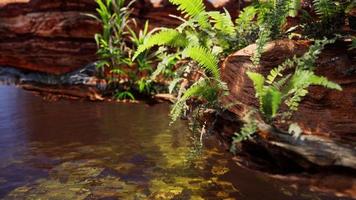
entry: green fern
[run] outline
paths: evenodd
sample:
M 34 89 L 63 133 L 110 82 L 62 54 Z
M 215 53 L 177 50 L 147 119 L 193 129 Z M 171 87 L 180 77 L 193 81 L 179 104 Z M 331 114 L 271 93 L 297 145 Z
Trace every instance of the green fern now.
M 292 17 L 296 17 L 298 13 L 298 11 L 301 7 L 301 0 L 293 0 L 288 4 L 289 12 L 289 16 Z
M 205 48 L 200 46 L 190 46 L 185 49 L 182 54 L 183 54 L 184 57 L 188 57 L 196 61 L 198 64 L 199 65 L 212 74 L 215 79 L 219 80 L 220 78 L 220 74 L 218 66 L 218 61 L 215 55 Z
M 219 30 L 223 33 L 229 35 L 233 35 L 236 33 L 234 24 L 232 20 L 230 15 L 226 9 L 225 12 L 226 13 L 215 12 L 217 11 L 212 12 L 208 12 L 208 15 L 212 18 L 212 22 L 215 24 L 214 27 L 215 29 Z
M 233 142 L 232 147 L 237 143 L 242 142 L 242 141 L 250 139 L 252 135 L 256 133 L 258 126 L 257 128 L 257 124 L 254 120 L 250 120 L 243 124 L 243 126 L 241 128 L 239 133 L 235 133 L 233 138 Z M 235 150 L 234 148 L 230 149 L 234 152 Z
M 266 115 L 268 119 L 271 119 L 275 117 L 278 111 L 281 104 L 282 98 L 282 93 L 275 88 L 273 87 L 268 87 L 265 91 L 261 99 L 262 99 L 261 105 L 262 107 L 262 112 Z
M 264 84 L 265 80 L 264 76 L 258 73 L 252 72 L 248 72 L 250 71 L 246 72 L 247 75 L 253 82 L 256 95 L 256 97 L 261 97 L 263 95 L 264 91 Z
M 208 82 L 207 79 L 201 79 L 195 83 L 189 88 L 188 88 L 184 94 L 173 106 L 170 113 L 171 118 L 172 122 L 174 122 L 181 116 L 185 109 L 186 105 L 186 101 L 190 98 L 198 96 L 202 97 L 206 96 L 206 94 L 210 87 Z
M 260 60 L 265 46 L 271 38 L 271 33 L 270 28 L 266 27 L 265 28 L 261 28 L 258 39 L 257 38 L 256 43 L 257 47 L 256 50 L 251 58 L 251 60 L 255 66 L 259 65 L 260 64 Z
M 267 119 L 271 119 L 271 118 L 275 117 L 280 106 L 281 102 L 282 95 L 280 91 L 273 87 L 267 87 L 263 84 L 265 84 L 265 78 L 261 74 L 252 72 L 247 72 L 248 77 L 253 81 L 254 87 L 256 92 L 256 96 L 259 100 L 260 104 L 260 108 L 261 112 L 265 115 Z
M 333 16 L 337 13 L 337 8 L 334 2 L 335 1 L 329 0 L 313 0 L 313 4 L 316 14 L 317 14 L 323 19 L 329 18 Z
M 176 8 L 186 14 L 186 18 L 188 16 L 193 18 L 198 16 L 205 12 L 205 6 L 202 0 L 169 0 L 172 4 L 177 5 L 178 5 L 178 8 Z
M 289 68 L 293 67 L 295 63 L 294 60 L 298 59 L 295 56 L 293 60 L 289 59 L 288 59 L 282 63 L 282 64 L 275 68 L 271 70 L 268 76 L 267 77 L 267 81 L 265 81 L 269 84 L 273 84 L 277 77 L 281 77 L 283 76 L 282 72 Z
M 165 45 L 175 47 L 183 47 L 187 46 L 189 42 L 184 35 L 177 31 L 173 29 L 165 29 L 147 38 L 142 45 L 139 46 L 133 57 L 133 60 L 137 58 L 138 55 L 151 48 L 154 46 L 159 45 L 157 46 Z
M 317 85 L 322 86 L 329 89 L 333 89 L 341 91 L 342 90 L 341 86 L 335 83 L 328 80 L 327 78 L 320 76 L 315 75 L 314 72 L 306 70 L 298 70 L 292 77 L 290 81 L 288 86 L 286 87 L 285 96 L 291 95 L 289 96 L 291 97 L 287 97 L 286 101 L 286 105 L 289 107 L 290 111 L 294 111 L 298 110 L 299 105 L 302 100 L 303 97 L 308 94 L 308 92 L 307 88 L 311 85 Z
M 238 27 L 242 30 L 248 29 L 251 24 L 253 23 L 251 23 L 254 19 L 257 13 L 257 9 L 253 6 L 249 6 L 245 8 L 244 8 L 242 12 L 240 13 L 238 18 L 236 19 L 236 23 Z
M 277 116 L 281 104 L 284 103 L 288 106 L 289 110 L 286 116 L 290 116 L 292 112 L 296 111 L 303 97 L 307 95 L 309 86 L 314 85 L 322 86 L 329 89 L 342 90 L 340 86 L 324 77 L 315 75 L 313 71 L 315 67 L 315 61 L 325 45 L 335 41 L 333 40 L 324 40 L 326 39 L 316 41 L 303 56 L 299 57 L 294 56 L 292 59 L 288 59 L 276 68 L 272 69 L 266 78 L 261 74 L 254 72 L 247 72 L 247 76 L 253 81 L 255 92 L 260 104 L 260 110 L 263 114 L 266 120 L 270 121 Z M 291 69 L 293 68 L 296 70 L 292 73 L 285 75 L 282 73 L 287 69 Z

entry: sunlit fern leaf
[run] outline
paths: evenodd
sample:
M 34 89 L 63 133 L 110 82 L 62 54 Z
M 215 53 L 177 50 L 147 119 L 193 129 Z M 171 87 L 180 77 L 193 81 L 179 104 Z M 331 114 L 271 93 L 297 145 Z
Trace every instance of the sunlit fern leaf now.
M 313 3 L 315 11 L 320 17 L 321 18 L 328 18 L 334 15 L 337 11 L 335 4 L 333 0 L 313 0 Z
M 319 85 L 329 89 L 332 89 L 342 91 L 342 89 L 340 85 L 331 81 L 329 81 L 326 77 L 314 75 L 315 74 L 311 75 L 310 80 L 311 85 Z
M 178 6 L 178 10 L 182 11 L 182 13 L 186 13 L 186 15 L 194 18 L 195 17 L 199 16 L 200 14 L 205 12 L 205 6 L 202 0 L 169 0 L 171 3 Z
M 267 89 L 261 99 L 262 109 L 263 113 L 268 117 L 271 118 L 275 117 L 276 114 L 279 109 L 282 99 L 282 95 L 280 91 L 277 90 L 272 87 L 271 87 Z
M 295 90 L 292 96 L 285 101 L 286 105 L 290 108 L 288 109 L 293 112 L 294 111 L 298 110 L 299 105 L 302 100 L 302 98 L 308 94 L 308 90 L 307 90 L 303 88 L 298 88 L 300 89 L 295 89 Z
M 256 8 L 252 6 L 247 6 L 249 7 L 244 8 L 242 12 L 241 12 L 239 16 L 236 20 L 237 27 L 238 25 L 242 29 L 246 28 L 251 25 L 251 21 L 254 20 L 255 17 L 257 13 L 257 9 Z
M 264 76 L 258 73 L 252 72 L 246 72 L 248 76 L 253 82 L 255 91 L 256 91 L 256 97 L 258 97 L 262 96 L 264 85 L 265 80 Z
M 286 103 L 290 109 L 290 110 L 295 111 L 299 106 L 299 104 L 304 96 L 308 94 L 308 92 L 307 88 L 311 85 L 317 85 L 322 86 L 329 89 L 333 89 L 341 91 L 342 90 L 341 86 L 336 83 L 329 81 L 327 78 L 320 76 L 315 75 L 314 72 L 306 70 L 297 70 L 294 75 L 293 75 L 285 92 L 286 93 L 293 94 L 291 95 L 293 96 L 286 100 Z
M 206 29 L 207 29 L 211 28 L 211 24 L 209 22 L 208 16 L 206 12 L 201 13 L 198 17 L 197 15 L 196 19 L 201 28 Z
M 165 45 L 175 47 L 186 47 L 189 42 L 185 36 L 179 32 L 173 29 L 166 29 L 152 35 L 146 39 L 142 45 L 140 45 L 134 55 L 133 60 L 137 58 L 138 54 L 139 55 L 148 49 L 152 48 L 153 46 L 160 45 Z
M 285 61 L 280 65 L 276 68 L 272 69 L 267 77 L 266 83 L 267 82 L 269 84 L 273 84 L 276 79 L 279 75 L 281 77 L 283 76 L 282 72 L 287 69 L 293 67 L 294 67 L 294 60 L 288 59 Z
M 280 80 L 276 81 L 275 80 L 272 84 L 273 87 L 279 90 L 282 90 L 283 86 L 285 85 L 292 75 L 290 74 L 286 75 L 286 76 L 281 78 Z
M 229 35 L 233 35 L 235 34 L 235 30 L 234 23 L 232 22 L 230 14 L 225 10 L 225 13 L 221 13 L 216 11 L 210 12 L 208 12 L 208 14 L 212 19 L 213 24 L 214 22 L 214 28 L 215 28 L 225 34 Z
M 202 67 L 207 71 L 211 73 L 215 79 L 220 80 L 220 74 L 218 64 L 218 60 L 216 56 L 207 49 L 205 47 L 199 46 L 188 46 L 183 52 L 183 56 L 188 57 L 195 61 Z

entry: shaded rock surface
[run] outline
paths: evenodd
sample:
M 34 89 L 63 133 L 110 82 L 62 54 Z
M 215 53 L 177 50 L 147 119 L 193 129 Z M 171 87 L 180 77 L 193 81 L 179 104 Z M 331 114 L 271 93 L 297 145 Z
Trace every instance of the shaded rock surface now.
M 339 42 L 331 45 L 324 50 L 317 62 L 317 68 L 316 73 L 327 77 L 331 80 L 340 84 L 344 88 L 342 92 L 336 91 L 314 86 L 309 89 L 309 93 L 301 103 L 299 110 L 293 116 L 292 121 L 297 123 L 301 126 L 303 131 L 302 140 L 294 138 L 290 135 L 279 131 L 270 127 L 265 128 L 264 132 L 268 134 L 266 138 L 258 137 L 255 142 L 245 145 L 246 154 L 259 152 L 256 155 L 269 157 L 265 160 L 272 160 L 275 165 L 283 167 L 313 168 L 318 167 L 328 168 L 333 167 L 346 167 L 356 170 L 356 151 L 355 147 L 356 143 L 356 108 L 355 104 L 356 91 L 355 87 L 356 81 L 356 75 L 355 56 L 354 52 L 349 51 L 343 42 Z M 234 106 L 229 109 L 234 115 L 241 119 L 252 107 L 257 108 L 258 104 L 252 83 L 245 73 L 248 69 L 253 67 L 250 58 L 257 45 L 251 45 L 228 57 L 225 61 L 222 68 L 222 75 L 223 79 L 231 90 L 230 95 L 221 100 L 227 105 L 238 100 L 241 104 Z M 269 43 L 266 47 L 261 59 L 261 65 L 253 69 L 265 75 L 268 74 L 271 69 L 279 65 L 286 59 L 296 55 L 300 56 L 308 49 L 309 43 L 304 41 L 280 40 Z M 231 128 L 227 122 L 226 124 L 222 126 L 223 137 L 227 138 L 233 134 L 237 129 Z M 286 130 L 286 125 L 276 125 L 281 130 Z
M 106 81 L 97 78 L 97 73 L 95 63 L 92 63 L 80 69 L 75 70 L 71 72 L 59 75 L 55 75 L 38 72 L 25 71 L 23 70 L 12 68 L 0 68 L 0 85 L 16 85 L 27 90 L 34 91 L 41 94 L 45 99 L 50 100 L 56 100 L 61 98 L 61 97 L 78 99 L 103 100 L 103 98 L 101 94 L 107 87 Z

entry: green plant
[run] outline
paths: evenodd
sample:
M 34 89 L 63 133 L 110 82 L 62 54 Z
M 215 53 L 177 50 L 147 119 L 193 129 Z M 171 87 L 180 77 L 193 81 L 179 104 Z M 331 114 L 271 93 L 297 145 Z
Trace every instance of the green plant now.
M 167 64 L 172 65 L 179 63 L 179 66 L 171 76 L 172 80 L 169 89 L 171 93 L 178 84 L 181 83 L 177 101 L 173 107 L 171 113 L 172 121 L 174 121 L 185 112 L 189 108 L 185 105 L 189 99 L 194 98 L 198 99 L 205 105 L 212 107 L 218 104 L 218 96 L 225 92 L 226 88 L 220 79 L 220 74 L 218 64 L 221 57 L 239 48 L 238 41 L 237 29 L 231 18 L 230 14 L 226 11 L 222 13 L 214 11 L 206 11 L 202 0 L 170 0 L 171 3 L 178 6 L 178 10 L 185 14 L 185 19 L 178 17 L 183 23 L 175 29 L 162 28 L 157 32 L 153 34 L 145 40 L 143 44 L 139 46 L 133 58 L 136 59 L 144 52 L 159 45 L 159 51 L 163 51 L 164 58 L 161 60 L 166 63 L 159 63 L 157 69 L 154 73 L 154 78 L 165 69 Z M 193 84 L 189 83 L 190 78 L 186 77 L 194 73 L 200 74 L 201 79 Z M 182 85 L 187 82 L 186 86 Z
M 266 1 L 261 1 L 254 5 L 253 5 L 256 9 L 257 18 L 256 24 L 258 27 L 258 37 L 256 41 L 257 48 L 252 58 L 251 59 L 255 66 L 259 64 L 261 55 L 264 47 L 270 39 L 275 39 L 280 38 L 283 32 L 282 27 L 286 20 L 287 16 L 296 16 L 297 11 L 300 7 L 300 0 L 268 0 Z
M 313 4 L 314 10 L 317 16 L 316 18 L 311 16 L 308 12 L 303 12 L 304 14 L 302 24 L 303 34 L 309 37 L 316 38 L 328 37 L 330 38 L 335 36 L 335 34 L 342 34 L 342 27 L 345 23 L 345 18 L 346 14 L 350 9 L 350 8 L 355 6 L 355 2 L 351 0 L 313 0 Z
M 266 79 L 262 74 L 254 72 L 247 72 L 248 77 L 253 81 L 256 94 L 256 96 L 259 100 L 260 106 L 260 110 L 267 122 L 271 122 L 276 116 L 282 103 L 286 104 L 289 108 L 288 115 L 297 110 L 300 102 L 301 102 L 303 97 L 308 94 L 308 87 L 311 85 L 319 85 L 331 89 L 341 90 L 341 87 L 337 84 L 327 80 L 325 77 L 315 75 L 313 71 L 315 67 L 315 61 L 320 53 L 322 48 L 327 44 L 331 43 L 333 41 L 325 40 L 320 41 L 316 41 L 303 56 L 298 58 L 296 57 L 287 60 L 276 68 L 272 69 Z M 294 69 L 294 72 L 283 76 L 283 73 L 288 69 Z
M 135 100 L 135 98 L 133 94 L 131 92 L 127 91 L 120 91 L 122 92 L 117 92 L 114 96 L 114 98 L 121 100 L 128 99 Z
M 102 25 L 102 33 L 96 33 L 95 38 L 98 48 L 97 54 L 98 54 L 100 59 L 96 66 L 99 68 L 105 68 L 105 67 L 116 70 L 120 65 L 125 64 L 128 60 L 126 56 L 127 50 L 126 45 L 124 40 L 125 30 L 127 26 L 131 12 L 130 7 L 133 2 L 132 0 L 126 7 L 125 4 L 125 0 L 96 0 L 98 7 L 96 10 L 98 14 L 98 16 L 90 14 L 87 15 L 94 18 L 99 21 Z
M 103 70 L 112 88 L 116 91 L 114 96 L 117 96 L 131 98 L 134 94 L 147 95 L 151 95 L 155 90 L 155 85 L 151 79 L 149 78 L 154 70 L 153 66 L 155 63 L 157 58 L 157 54 L 144 51 L 133 61 L 132 58 L 134 53 L 137 49 L 153 31 L 148 30 L 149 24 L 147 20 L 143 28 L 137 33 L 130 27 L 133 25 L 137 26 L 135 19 L 130 19 L 132 1 L 125 5 L 125 0 L 96 0 L 98 6 L 97 10 L 98 16 L 94 15 L 88 15 L 101 22 L 104 31 L 95 35 L 95 37 L 98 47 L 97 53 L 100 59 L 97 63 L 97 67 Z M 126 95 L 126 91 L 130 91 L 130 95 Z
M 312 85 L 322 86 L 329 89 L 342 90 L 341 86 L 331 81 L 324 77 L 316 75 L 313 71 L 315 68 L 315 62 L 325 45 L 332 43 L 336 40 L 317 40 L 309 49 L 305 54 L 300 57 L 295 56 L 291 59 L 288 59 L 276 68 L 272 69 L 266 77 L 259 73 L 248 71 L 247 76 L 252 80 L 255 91 L 255 95 L 259 102 L 259 112 L 264 122 L 271 124 L 279 117 L 284 120 L 290 118 L 294 112 L 298 110 L 299 104 L 308 93 L 308 88 Z M 234 143 L 247 139 L 257 130 L 256 119 L 258 118 L 254 112 L 248 114 L 247 118 L 243 120 L 245 123 L 240 132 L 235 134 Z M 287 111 L 281 110 L 282 105 L 286 105 Z M 294 124 L 292 130 L 297 130 L 296 125 Z

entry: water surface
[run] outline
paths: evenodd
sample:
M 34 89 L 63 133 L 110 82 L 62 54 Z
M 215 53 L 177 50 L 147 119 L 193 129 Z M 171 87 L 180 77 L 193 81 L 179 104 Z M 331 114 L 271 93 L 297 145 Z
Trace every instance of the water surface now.
M 143 104 L 124 104 L 104 102 L 93 102 L 64 100 L 53 102 L 44 101 L 41 97 L 14 87 L 0 86 L 0 199 L 113 199 L 174 199 L 178 200 L 193 199 L 238 199 L 242 200 L 331 199 L 317 194 L 297 191 L 288 185 L 283 184 L 247 170 L 239 168 L 231 161 L 230 155 L 222 149 L 211 139 L 207 139 L 205 149 L 200 153 L 194 148 L 190 132 L 184 122 L 179 122 L 169 127 L 169 105 L 165 104 L 150 106 Z

